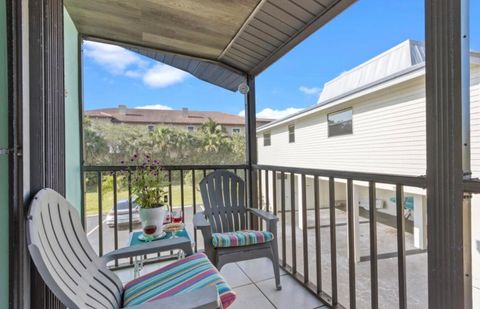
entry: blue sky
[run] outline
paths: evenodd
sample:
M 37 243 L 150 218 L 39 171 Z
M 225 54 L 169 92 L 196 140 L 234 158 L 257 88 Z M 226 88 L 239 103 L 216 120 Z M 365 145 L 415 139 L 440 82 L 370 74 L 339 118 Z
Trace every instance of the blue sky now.
M 318 31 L 257 77 L 257 112 L 263 117 L 279 117 L 314 104 L 324 83 L 329 80 L 407 39 L 424 40 L 424 0 L 360 0 L 331 22 Z M 244 100 L 241 94 L 228 91 L 201 81 L 185 73 L 158 63 L 149 59 L 114 46 L 107 46 L 96 43 L 86 43 L 84 47 L 84 73 L 85 109 L 112 107 L 122 104 L 132 107 L 148 106 L 155 105 L 160 108 L 180 109 L 185 106 L 192 110 L 216 110 L 236 114 L 244 110 Z M 471 0 L 471 49 L 480 50 L 480 0 Z

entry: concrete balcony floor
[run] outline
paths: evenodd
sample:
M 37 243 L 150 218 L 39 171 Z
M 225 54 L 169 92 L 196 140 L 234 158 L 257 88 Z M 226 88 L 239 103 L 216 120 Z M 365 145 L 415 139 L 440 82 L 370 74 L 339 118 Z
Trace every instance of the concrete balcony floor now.
M 238 294 L 238 299 L 231 308 L 244 308 L 250 303 L 255 304 L 250 308 L 317 308 L 323 304 L 289 276 L 282 272 L 282 291 L 278 292 L 274 289 L 272 268 L 269 260 L 254 260 L 225 266 L 222 272 L 228 281 Z M 396 256 L 397 247 L 396 228 L 389 222 L 377 223 L 379 303 L 384 308 L 398 307 L 398 262 Z M 419 309 L 424 308 L 428 298 L 427 283 L 427 253 L 413 246 L 413 234 L 405 232 L 407 287 L 407 302 L 409 308 Z M 358 308 L 371 308 L 370 299 L 369 222 L 368 218 L 360 216 L 359 250 L 360 260 L 356 265 L 356 296 Z M 337 259 L 338 293 L 339 301 L 342 305 L 349 304 L 348 265 L 348 245 L 347 218 L 344 210 L 336 208 Z M 321 240 L 322 288 L 328 295 L 332 293 L 331 281 L 329 209 L 321 209 L 320 214 Z M 316 284 L 315 230 L 314 213 L 309 209 L 307 216 L 308 260 L 310 281 Z M 304 271 L 303 248 L 303 230 L 298 228 L 298 211 L 296 217 L 296 242 L 297 272 L 303 275 Z M 291 212 L 285 212 L 286 259 L 288 264 L 292 265 L 292 241 Z M 86 221 L 88 237 L 94 248 L 98 249 L 98 216 L 89 216 Z M 103 239 L 104 253 L 114 249 L 114 229 L 103 224 Z M 185 206 L 185 220 L 187 228 L 193 236 L 194 233 L 192 223 L 193 214 L 192 207 Z M 125 246 L 129 236 L 128 228 L 123 227 L 118 230 L 119 247 Z M 282 255 L 282 223 L 280 219 L 278 232 L 280 259 Z M 132 279 L 132 270 L 124 270 L 119 272 L 125 282 Z M 197 233 L 197 243 L 199 251 L 204 248 L 201 233 Z M 159 266 L 147 265 L 145 271 L 155 269 Z M 293 302 L 297 302 L 295 307 L 290 306 Z M 139 229 L 138 225 L 133 229 Z M 302 301 L 306 302 L 303 307 Z
M 302 308 L 306 309 L 323 308 L 327 308 L 324 304 L 304 288 L 290 276 L 281 270 L 281 275 L 282 291 L 277 291 L 275 287 L 271 262 L 267 259 L 260 259 L 228 264 L 220 271 L 237 294 L 237 300 L 228 308 L 235 309 L 241 309 L 248 308 L 253 309 L 260 308 L 264 309 L 277 308 Z M 127 282 L 133 279 L 133 269 L 116 270 L 116 272 L 123 282 Z M 155 270 L 162 266 L 164 263 L 153 264 L 145 265 L 142 274 Z

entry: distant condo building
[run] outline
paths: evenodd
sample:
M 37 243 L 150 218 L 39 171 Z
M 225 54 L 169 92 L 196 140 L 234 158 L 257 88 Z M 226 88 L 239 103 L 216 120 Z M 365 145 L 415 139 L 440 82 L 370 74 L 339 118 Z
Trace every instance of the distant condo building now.
M 212 111 L 192 111 L 187 108 L 183 108 L 179 110 L 143 109 L 129 108 L 125 105 L 120 105 L 116 108 L 108 108 L 91 110 L 85 112 L 85 116 L 95 121 L 127 124 L 144 127 L 149 131 L 153 131 L 158 127 L 165 126 L 178 128 L 193 132 L 197 130 L 207 121 L 211 119 L 222 126 L 228 134 L 243 134 L 245 126 L 245 118 L 241 116 L 222 112 Z M 257 126 L 259 127 L 270 123 L 272 119 L 257 118 Z

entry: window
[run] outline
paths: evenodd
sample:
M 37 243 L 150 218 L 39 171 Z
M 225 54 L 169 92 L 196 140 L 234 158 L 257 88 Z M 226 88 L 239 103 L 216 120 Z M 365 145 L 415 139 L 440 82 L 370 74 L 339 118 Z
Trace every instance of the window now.
M 240 128 L 233 128 L 232 132 L 235 134 L 241 133 L 240 132 Z
M 353 133 L 352 120 L 352 108 L 343 110 L 328 114 L 328 136 L 330 137 L 344 135 Z
M 264 133 L 263 136 L 263 145 L 266 146 L 270 146 L 271 144 L 271 135 L 269 131 L 268 133 Z
M 148 128 L 148 132 L 153 132 L 155 130 L 155 126 L 153 125 L 148 125 L 147 128 Z
M 295 125 L 291 125 L 288 127 L 289 139 L 289 143 L 294 143 L 295 141 Z
M 194 131 L 194 127 L 192 126 L 188 126 L 187 128 L 188 132 L 193 132 Z

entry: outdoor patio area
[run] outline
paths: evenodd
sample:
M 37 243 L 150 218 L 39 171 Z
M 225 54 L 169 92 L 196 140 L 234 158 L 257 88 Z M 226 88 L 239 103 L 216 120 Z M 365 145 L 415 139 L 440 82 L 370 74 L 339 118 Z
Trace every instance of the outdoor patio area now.
M 226 265 L 221 272 L 239 296 L 232 308 L 299 308 L 317 308 L 322 306 L 321 301 L 291 276 L 282 270 L 282 291 L 275 291 L 272 267 L 270 261 L 265 259 L 258 259 Z M 398 287 L 397 233 L 394 217 L 377 221 L 378 265 L 378 278 L 381 288 L 378 296 L 383 308 L 396 308 L 399 302 Z M 405 232 L 407 296 L 408 308 L 423 308 L 428 296 L 427 279 L 427 255 L 425 250 L 416 249 L 413 245 L 413 234 Z M 349 304 L 349 280 L 347 215 L 344 208 L 341 206 L 336 208 L 336 232 L 338 299 L 340 304 Z M 360 215 L 360 227 L 359 244 L 360 262 L 356 263 L 356 299 L 358 308 L 371 308 L 370 280 L 369 225 L 368 217 Z M 321 261 L 322 291 L 332 296 L 331 271 L 329 208 L 320 208 Z M 307 213 L 308 228 L 307 232 L 309 281 L 316 284 L 315 230 L 314 211 L 309 209 Z M 296 222 L 296 250 L 297 272 L 303 276 L 304 271 L 303 260 L 303 232 Z M 95 215 L 86 218 L 88 237 L 93 247 L 97 250 L 100 230 L 97 224 L 98 219 Z M 287 265 L 292 265 L 291 212 L 286 211 L 285 216 L 286 258 Z M 114 249 L 114 229 L 109 227 L 104 223 L 102 227 L 103 252 L 106 253 Z M 194 232 L 192 222 L 194 209 L 190 206 L 184 206 L 186 227 L 193 238 Z M 129 234 L 128 227 L 123 226 L 118 229 L 119 248 L 127 245 Z M 117 271 L 123 281 L 131 280 L 133 276 L 133 269 L 129 268 Z M 282 258 L 282 222 L 278 221 L 279 249 L 280 258 Z M 168 262 L 145 265 L 143 273 L 151 271 Z M 203 241 L 201 233 L 197 233 L 197 248 L 200 252 L 203 248 Z M 133 229 L 139 229 L 140 225 L 134 225 Z M 129 260 L 119 260 L 124 263 Z M 155 254 L 148 257 L 155 258 Z M 202 209 L 199 204 L 197 209 Z M 278 213 L 279 218 L 283 217 Z M 298 211 L 296 217 L 298 221 Z

